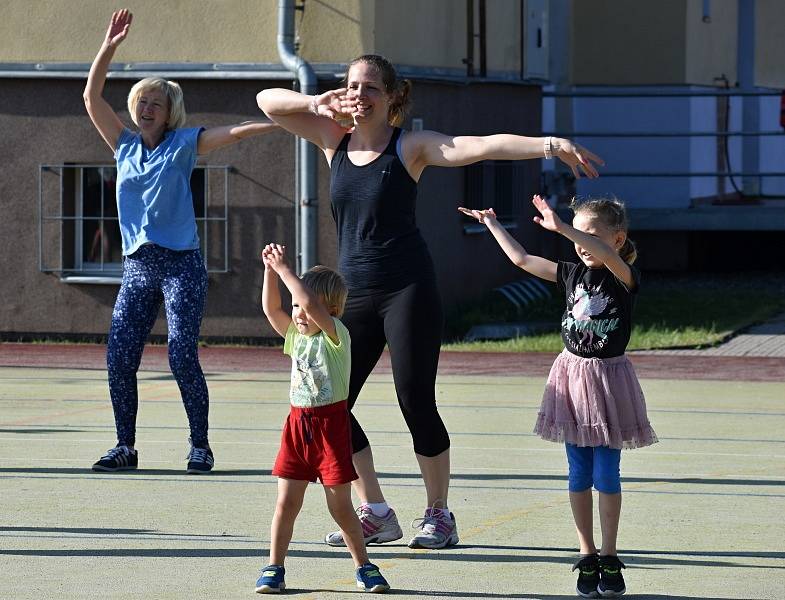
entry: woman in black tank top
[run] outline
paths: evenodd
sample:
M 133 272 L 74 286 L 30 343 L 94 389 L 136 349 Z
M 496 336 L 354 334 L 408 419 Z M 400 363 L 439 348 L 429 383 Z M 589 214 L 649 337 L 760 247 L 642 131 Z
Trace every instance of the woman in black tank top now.
M 417 183 L 426 166 L 462 166 L 485 160 L 516 160 L 558 157 L 571 168 L 575 176 L 597 177 L 596 166 L 602 159 L 564 138 L 534 138 L 508 134 L 485 136 L 452 136 L 430 131 L 405 132 L 398 128 L 403 119 L 411 83 L 399 79 L 392 65 L 380 55 L 364 55 L 351 62 L 342 88 L 311 97 L 286 89 L 266 89 L 257 94 L 258 105 L 271 119 L 289 131 L 321 147 L 331 168 L 331 207 L 338 228 L 339 268 L 350 289 L 343 320 L 350 332 L 352 360 L 348 404 L 352 408 L 363 385 L 387 345 L 390 353 L 394 382 L 402 412 L 412 436 L 414 448 L 426 489 L 426 507 L 421 529 L 409 543 L 410 547 L 442 548 L 459 542 L 455 518 L 447 506 L 450 466 L 449 437 L 435 405 L 435 382 L 442 330 L 442 309 L 430 254 L 415 222 Z M 387 506 L 376 475 L 369 441 L 352 415 L 352 437 L 354 465 L 359 477 L 352 487 L 362 503 L 359 511 L 367 543 L 389 542 L 403 537 L 394 512 Z M 340 531 L 326 535 L 327 544 L 344 545 Z

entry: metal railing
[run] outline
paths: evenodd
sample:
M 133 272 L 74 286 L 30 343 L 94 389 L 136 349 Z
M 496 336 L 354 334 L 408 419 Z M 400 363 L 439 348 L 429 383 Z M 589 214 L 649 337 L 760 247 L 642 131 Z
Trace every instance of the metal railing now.
M 597 90 L 575 91 L 543 91 L 542 98 L 585 98 L 590 99 L 645 98 L 653 99 L 668 98 L 681 98 L 780 97 L 783 92 L 767 90 L 744 90 L 724 89 L 700 91 L 696 90 L 675 91 L 674 90 L 645 90 L 613 90 L 603 91 Z M 574 140 L 592 138 L 724 138 L 727 144 L 728 138 L 738 137 L 745 138 L 754 138 L 784 136 L 785 132 L 773 130 L 761 131 L 729 131 L 626 131 L 616 132 L 604 131 L 542 132 L 544 136 L 566 137 Z M 729 169 L 713 171 L 668 171 L 662 172 L 652 171 L 642 172 L 602 171 L 601 177 L 632 178 L 652 177 L 669 178 L 706 178 L 710 177 L 723 178 L 752 178 L 785 177 L 785 171 L 748 172 L 742 171 L 731 171 L 729 163 L 729 153 L 726 146 L 724 153 Z M 567 173 L 566 177 L 571 178 L 571 174 Z

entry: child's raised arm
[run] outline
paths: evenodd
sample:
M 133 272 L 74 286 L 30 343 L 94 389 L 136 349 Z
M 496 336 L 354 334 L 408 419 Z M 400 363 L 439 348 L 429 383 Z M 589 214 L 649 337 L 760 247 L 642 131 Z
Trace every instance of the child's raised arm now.
M 541 216 L 535 216 L 534 221 L 546 229 L 559 233 L 588 252 L 597 259 L 601 261 L 628 289 L 634 289 L 635 283 L 630 267 L 619 254 L 617 249 L 610 246 L 600 239 L 564 223 L 539 195 L 535 195 L 532 202 L 539 212 Z
M 270 264 L 270 256 L 274 249 L 274 245 L 268 244 L 262 251 L 261 257 L 265 267 L 262 295 L 262 307 L 265 314 L 273 328 L 284 338 L 288 329 L 292 322 L 291 316 L 283 310 L 278 282 L 278 276 L 276 272 Z
M 476 210 L 461 207 L 457 209 L 465 214 L 475 218 L 486 225 L 505 253 L 515 265 L 538 277 L 550 281 L 556 281 L 557 269 L 557 263 L 541 257 L 529 254 L 507 231 L 504 227 L 498 223 L 494 210 L 490 208 L 485 210 Z
M 275 271 L 292 295 L 292 303 L 303 309 L 311 320 L 323 331 L 327 334 L 334 343 L 340 343 L 334 321 L 329 309 L 317 295 L 309 288 L 303 282 L 291 269 L 285 261 L 285 247 L 277 244 L 268 245 L 271 250 L 267 256 L 265 264 Z

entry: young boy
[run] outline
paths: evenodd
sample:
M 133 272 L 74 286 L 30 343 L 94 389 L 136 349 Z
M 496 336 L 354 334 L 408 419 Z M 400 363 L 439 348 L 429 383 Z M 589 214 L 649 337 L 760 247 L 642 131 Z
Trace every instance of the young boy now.
M 274 329 L 285 338 L 284 350 L 293 360 L 290 393 L 291 410 L 283 430 L 280 449 L 272 473 L 279 478 L 277 504 L 271 527 L 270 565 L 264 568 L 256 584 L 256 593 L 277 593 L 284 589 L 284 561 L 293 531 L 294 522 L 301 508 L 308 483 L 320 479 L 323 485 L 329 511 L 341 530 L 355 564 L 357 586 L 368 592 L 386 592 L 390 587 L 377 567 L 368 561 L 361 524 L 352 505 L 350 482 L 358 478 L 353 466 L 347 397 L 350 369 L 350 340 L 348 331 L 338 318 L 342 314 L 348 290 L 339 274 L 323 266 L 315 266 L 299 279 L 285 262 L 284 246 L 269 243 L 261 253 L 265 268 L 262 301 L 263 310 Z M 282 308 L 278 283 L 279 277 L 292 295 L 292 314 L 288 314 Z

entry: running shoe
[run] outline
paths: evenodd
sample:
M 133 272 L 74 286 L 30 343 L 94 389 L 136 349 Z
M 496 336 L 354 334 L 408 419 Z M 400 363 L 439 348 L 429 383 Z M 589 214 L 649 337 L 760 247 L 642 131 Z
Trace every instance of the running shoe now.
M 284 580 L 285 570 L 284 566 L 274 565 L 270 565 L 262 569 L 261 573 L 256 582 L 255 592 L 261 594 L 274 593 L 278 593 L 285 589 L 286 585 Z
M 138 453 L 135 449 L 131 450 L 125 445 L 113 447 L 92 466 L 92 471 L 107 472 L 113 472 L 127 470 L 135 470 L 138 466 Z
M 377 566 L 370 563 L 366 563 L 357 569 L 356 576 L 357 587 L 363 589 L 363 591 L 374 593 L 382 593 L 388 591 L 390 587 L 387 581 L 381 574 Z
M 626 591 L 625 583 L 621 570 L 627 567 L 616 555 L 599 556 L 599 573 L 600 579 L 597 590 L 601 597 L 614 597 L 623 595 Z
M 425 511 L 424 517 L 413 521 L 412 527 L 420 530 L 411 540 L 408 545 L 411 548 L 438 549 L 457 544 L 459 540 L 456 520 L 451 512 L 448 517 L 440 508 L 430 508 Z
M 366 503 L 363 503 L 356 511 L 363 529 L 364 541 L 366 546 L 370 544 L 380 544 L 397 540 L 403 537 L 403 533 L 397 519 L 394 511 L 391 507 L 385 516 L 380 517 L 374 514 Z M 341 532 L 338 531 L 327 534 L 324 541 L 331 546 L 344 546 L 346 545 Z
M 573 566 L 572 571 L 578 570 L 578 577 L 576 587 L 576 591 L 579 596 L 586 598 L 594 598 L 598 597 L 598 592 L 597 588 L 600 581 L 599 564 L 599 558 L 597 554 L 583 555 Z
M 186 458 L 188 461 L 186 474 L 206 474 L 210 472 L 214 465 L 214 457 L 211 448 L 196 448 L 189 439 L 191 445 L 190 450 Z

